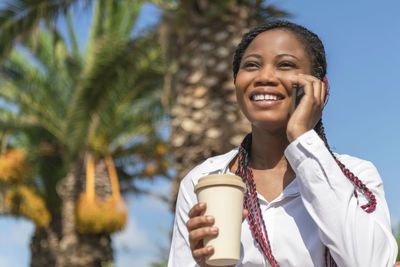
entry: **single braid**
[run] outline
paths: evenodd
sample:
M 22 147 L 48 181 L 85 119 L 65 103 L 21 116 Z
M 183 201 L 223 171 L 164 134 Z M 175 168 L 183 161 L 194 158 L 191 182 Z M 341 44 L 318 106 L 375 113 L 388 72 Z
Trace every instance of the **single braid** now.
M 236 175 L 241 176 L 246 185 L 248 190 L 247 191 L 244 198 L 244 206 L 249 212 L 248 218 L 251 230 L 257 242 L 263 253 L 273 267 L 278 267 L 279 265 L 274 257 L 272 253 L 270 244 L 264 219 L 262 214 L 254 180 L 252 171 L 249 167 L 250 152 L 251 148 L 251 143 L 252 135 L 248 134 L 244 139 L 239 149 L 238 160 L 238 167 L 236 171 Z
M 333 157 L 343 173 L 355 186 L 362 190 L 369 200 L 367 204 L 366 204 L 360 207 L 368 213 L 370 213 L 375 210 L 377 204 L 375 195 L 371 192 L 365 184 L 347 168 L 346 168 L 344 164 L 337 159 L 336 155 L 332 152 L 328 143 L 327 140 L 322 122 L 322 120 L 320 120 L 317 124 L 314 129 L 318 134 L 323 141 L 324 141 L 325 145 Z M 357 192 L 355 189 L 354 194 L 357 198 Z
M 249 44 L 261 33 L 269 30 L 276 29 L 287 30 L 295 34 L 304 45 L 311 59 L 311 74 L 321 80 L 326 79 L 326 71 L 327 67 L 325 51 L 322 42 L 317 35 L 313 33 L 304 27 L 284 20 L 275 20 L 254 28 L 244 35 L 236 50 L 233 61 L 233 77 L 235 82 L 242 58 Z M 260 248 L 273 267 L 279 266 L 272 253 L 264 221 L 257 196 L 256 185 L 255 185 L 252 172 L 249 166 L 251 143 L 251 134 L 248 134 L 244 139 L 239 149 L 238 160 L 238 167 L 236 174 L 241 177 L 246 184 L 248 189 L 244 201 L 244 207 L 249 210 L 249 221 L 251 229 Z M 360 179 L 356 176 L 340 162 L 330 148 L 326 136 L 321 119 L 314 128 L 317 133 L 324 142 L 327 148 L 346 177 L 369 198 L 368 203 L 360 207 L 368 213 L 374 212 L 377 204 L 375 196 Z M 328 248 L 326 248 L 325 257 L 325 263 L 327 267 L 337 266 L 330 253 Z M 354 194 L 357 198 L 357 192 L 354 188 Z

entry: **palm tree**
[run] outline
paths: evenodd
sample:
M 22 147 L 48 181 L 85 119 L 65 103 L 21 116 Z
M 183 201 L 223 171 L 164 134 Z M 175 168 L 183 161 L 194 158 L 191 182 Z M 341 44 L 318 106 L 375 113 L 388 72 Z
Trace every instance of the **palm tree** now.
M 112 185 L 107 170 L 107 159 L 113 158 L 121 180 L 121 191 L 140 191 L 132 185 L 131 179 L 141 177 L 148 178 L 160 173 L 166 173 L 168 166 L 165 160 L 166 147 L 164 141 L 160 138 L 157 126 L 164 115 L 160 103 L 160 88 L 162 77 L 160 54 L 154 33 L 134 39 L 131 34 L 142 3 L 135 1 L 114 1 L 98 0 L 94 5 L 93 20 L 86 52 L 82 54 L 71 23 L 72 19 L 68 19 L 69 35 L 72 45 L 68 46 L 63 36 L 48 22 L 37 28 L 29 28 L 30 33 L 18 47 L 11 49 L 1 68 L 0 85 L 0 97 L 6 102 L 5 117 L 14 119 L 5 119 L 0 122 L 0 131 L 13 137 L 1 140 L 10 147 L 25 147 L 34 163 L 35 168 L 31 178 L 24 182 L 37 195 L 42 196 L 52 219 L 47 226 L 37 226 L 31 243 L 32 257 L 31 266 L 98 266 L 102 263 L 113 261 L 110 233 L 81 234 L 77 230 L 75 208 L 78 197 L 85 188 L 85 166 L 90 158 L 95 158 L 95 191 L 100 198 L 107 199 L 112 193 Z M 138 172 L 129 172 L 127 166 L 140 166 Z M 5 36 L 5 26 L 0 21 L 0 36 Z M 64 8 L 76 1 L 66 1 Z M 54 6 L 55 14 L 61 9 Z M 27 5 L 29 1 L 16 1 Z M 36 1 L 44 4 L 50 1 Z
M 166 76 L 164 87 L 164 104 L 170 107 L 171 125 L 171 146 L 175 160 L 174 165 L 177 171 L 177 177 L 174 181 L 174 201 L 178 190 L 180 181 L 190 169 L 202 161 L 211 156 L 223 153 L 240 144 L 243 137 L 250 129 L 249 125 L 236 107 L 233 80 L 231 72 L 234 51 L 242 36 L 250 28 L 269 19 L 288 16 L 288 14 L 271 5 L 267 5 L 265 1 L 232 0 L 224 1 L 196 0 L 186 1 L 154 1 L 164 7 L 164 13 L 160 28 L 166 62 L 165 68 Z
M 248 29 L 269 19 L 289 16 L 289 14 L 262 0 L 251 1 L 247 0 L 229 0 L 225 1 L 193 0 L 189 1 L 177 0 L 150 0 L 164 9 L 163 18 L 160 24 L 160 36 L 163 41 L 164 63 L 164 71 L 165 75 L 163 101 L 165 107 L 169 107 L 171 120 L 171 145 L 173 152 L 177 177 L 174 184 L 174 193 L 172 199 L 176 199 L 179 182 L 191 168 L 209 156 L 222 153 L 239 144 L 244 134 L 249 131 L 249 126 L 234 104 L 235 100 L 231 71 L 232 55 L 241 37 Z M 0 14 L 0 32 L 6 32 L 0 36 L 0 56 L 5 53 L 10 45 L 8 40 L 23 39 L 25 33 L 31 32 L 39 22 L 40 18 L 53 18 L 73 7 L 79 1 L 73 0 L 67 0 L 51 3 L 46 0 L 39 0 L 34 3 L 24 0 L 15 0 L 17 8 L 10 9 Z M 93 1 L 87 0 L 83 3 L 87 5 Z M 138 2 L 131 0 L 126 0 L 123 2 Z M 23 16 L 18 14 L 28 14 Z

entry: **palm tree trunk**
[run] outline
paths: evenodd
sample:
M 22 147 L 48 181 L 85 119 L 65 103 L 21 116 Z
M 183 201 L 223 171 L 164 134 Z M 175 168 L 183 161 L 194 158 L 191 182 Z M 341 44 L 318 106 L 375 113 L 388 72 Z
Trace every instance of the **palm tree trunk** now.
M 100 266 L 104 263 L 113 261 L 113 257 L 110 234 L 81 234 L 76 231 L 75 222 L 75 213 L 76 201 L 79 195 L 84 189 L 85 174 L 84 169 L 84 161 L 82 158 L 77 160 L 72 164 L 71 169 L 67 176 L 58 185 L 57 190 L 62 200 L 61 215 L 53 217 L 51 225 L 45 229 L 37 229 L 32 239 L 31 244 L 32 257 L 31 262 L 32 267 L 52 266 L 61 267 L 96 267 Z M 108 197 L 111 193 L 111 187 L 106 168 L 105 162 L 101 161 L 96 164 L 96 193 L 101 197 Z
M 174 55 L 178 64 L 178 70 L 176 74 L 173 99 L 175 100 L 171 109 L 171 142 L 177 175 L 173 187 L 173 199 L 175 200 L 181 179 L 186 175 L 189 170 L 209 157 L 226 152 L 239 144 L 244 136 L 250 129 L 249 124 L 237 107 L 232 72 L 232 64 L 233 54 L 242 36 L 250 27 L 247 14 L 245 15 L 249 8 L 236 6 L 217 17 L 207 17 L 206 13 L 191 11 L 191 18 L 186 20 L 186 29 L 174 37 L 169 39 L 174 41 L 173 46 L 177 49 Z M 208 1 L 208 12 L 220 12 L 217 2 Z M 225 20 L 219 19 L 225 15 Z
M 32 238 L 30 246 L 31 250 L 31 267 L 48 266 L 56 266 L 57 257 L 59 250 L 58 242 L 60 234 L 60 216 L 56 217 L 53 217 L 50 225 L 46 228 L 36 229 Z

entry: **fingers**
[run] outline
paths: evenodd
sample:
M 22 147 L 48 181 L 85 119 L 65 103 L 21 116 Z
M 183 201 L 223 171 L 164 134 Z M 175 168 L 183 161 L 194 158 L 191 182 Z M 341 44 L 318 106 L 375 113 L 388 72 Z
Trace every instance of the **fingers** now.
M 320 119 L 322 115 L 322 111 L 324 107 L 325 90 L 325 86 L 322 81 L 317 78 L 310 75 L 299 74 L 289 78 L 289 81 L 293 84 L 297 84 L 304 89 L 304 94 L 297 106 L 296 105 L 295 110 L 290 113 L 290 118 L 288 122 L 287 131 L 286 131 L 288 139 L 291 142 L 301 135 L 314 127 Z
M 199 242 L 204 240 L 203 239 L 207 237 L 212 237 L 217 235 L 218 233 L 218 228 L 216 227 L 202 227 L 197 229 L 196 229 L 189 232 L 189 240 L 192 250 L 198 249 L 203 246 L 202 241 L 201 243 Z
M 193 257 L 197 263 L 201 266 L 210 266 L 205 263 L 206 257 L 214 253 L 214 248 L 211 246 L 204 246 L 204 239 L 208 237 L 214 237 L 218 235 L 218 228 L 213 226 L 215 220 L 213 216 L 206 216 L 202 215 L 206 208 L 206 203 L 198 203 L 192 207 L 192 208 L 189 212 L 189 219 L 186 224 L 189 234 L 189 242 Z M 242 222 L 248 215 L 248 210 L 244 208 L 242 215 Z
M 190 209 L 189 214 L 190 219 L 187 221 L 186 226 L 188 230 L 189 234 L 189 239 L 192 249 L 199 247 L 199 243 L 204 237 L 216 235 L 219 230 L 215 227 L 211 227 L 214 223 L 214 218 L 211 216 L 201 216 L 206 207 L 206 203 L 199 203 L 195 205 Z
M 193 250 L 192 254 L 194 259 L 197 261 L 200 266 L 202 262 L 205 262 L 205 257 L 213 253 L 214 253 L 214 248 L 210 246 L 209 246 Z
M 248 215 L 248 213 L 249 213 L 247 209 L 243 209 L 242 216 L 242 222 L 245 220 Z
M 190 219 L 194 217 L 199 216 L 206 210 L 206 203 L 197 203 L 197 204 L 193 206 L 191 210 L 190 210 L 188 214 Z
M 198 216 L 190 219 L 186 224 L 187 227 L 189 231 L 196 229 L 201 227 L 210 226 L 214 224 L 214 218 L 211 216 Z
M 201 266 L 206 266 L 205 261 L 205 257 L 213 253 L 214 253 L 214 248 L 210 246 L 204 247 L 203 238 L 217 236 L 218 234 L 218 228 L 213 226 L 215 219 L 211 216 L 202 216 L 206 208 L 206 203 L 198 203 L 192 207 L 188 214 L 190 218 L 186 224 L 189 234 L 189 241 L 192 254 L 196 262 Z
M 318 107 L 323 108 L 326 91 L 326 86 L 322 81 L 315 77 L 310 75 L 300 74 L 297 75 L 291 78 L 292 85 L 293 84 L 298 84 L 303 88 L 304 92 L 304 98 L 303 102 L 307 102 L 307 105 L 312 105 Z
M 325 101 L 327 93 L 327 86 L 323 81 L 322 83 L 321 98 L 321 102 L 325 107 Z
M 318 106 L 322 105 L 321 104 L 321 93 L 322 81 L 314 77 L 309 75 L 305 75 L 301 74 L 300 77 L 306 81 L 305 88 L 307 88 L 308 89 L 307 91 L 309 92 L 306 92 L 306 89 L 305 90 L 305 94 L 307 94 L 311 97 L 313 97 L 313 102 Z

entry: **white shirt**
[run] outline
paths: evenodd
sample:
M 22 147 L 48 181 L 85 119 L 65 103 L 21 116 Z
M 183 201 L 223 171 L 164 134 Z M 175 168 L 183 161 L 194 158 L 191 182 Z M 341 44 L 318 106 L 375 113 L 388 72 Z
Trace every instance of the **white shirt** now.
M 357 190 L 358 198 L 354 194 L 355 187 L 342 172 L 321 139 L 313 129 L 298 138 L 286 148 L 285 155 L 297 177 L 289 184 L 277 198 L 270 202 L 266 201 L 262 195 L 258 195 L 273 255 L 281 267 L 290 266 L 325 266 L 324 259 L 325 247 L 329 248 L 331 254 L 338 266 L 360 267 L 381 267 L 394 265 L 397 253 L 397 245 L 391 231 L 390 218 L 384 194 L 382 181 L 376 169 L 371 162 L 346 155 L 337 155 L 338 159 L 350 170 L 375 194 L 377 202 L 376 210 L 368 214 L 360 206 L 368 202 L 362 191 Z M 231 160 L 238 154 L 238 148 L 225 154 L 210 158 L 192 170 L 181 182 L 177 201 L 175 219 L 168 267 L 186 267 L 197 266 L 192 256 L 189 244 L 186 223 L 189 219 L 188 212 L 198 202 L 193 188 L 201 177 L 215 173 L 225 173 Z M 236 266 L 247 267 L 270 266 L 254 239 L 247 219 L 242 223 L 241 236 L 241 260 Z

